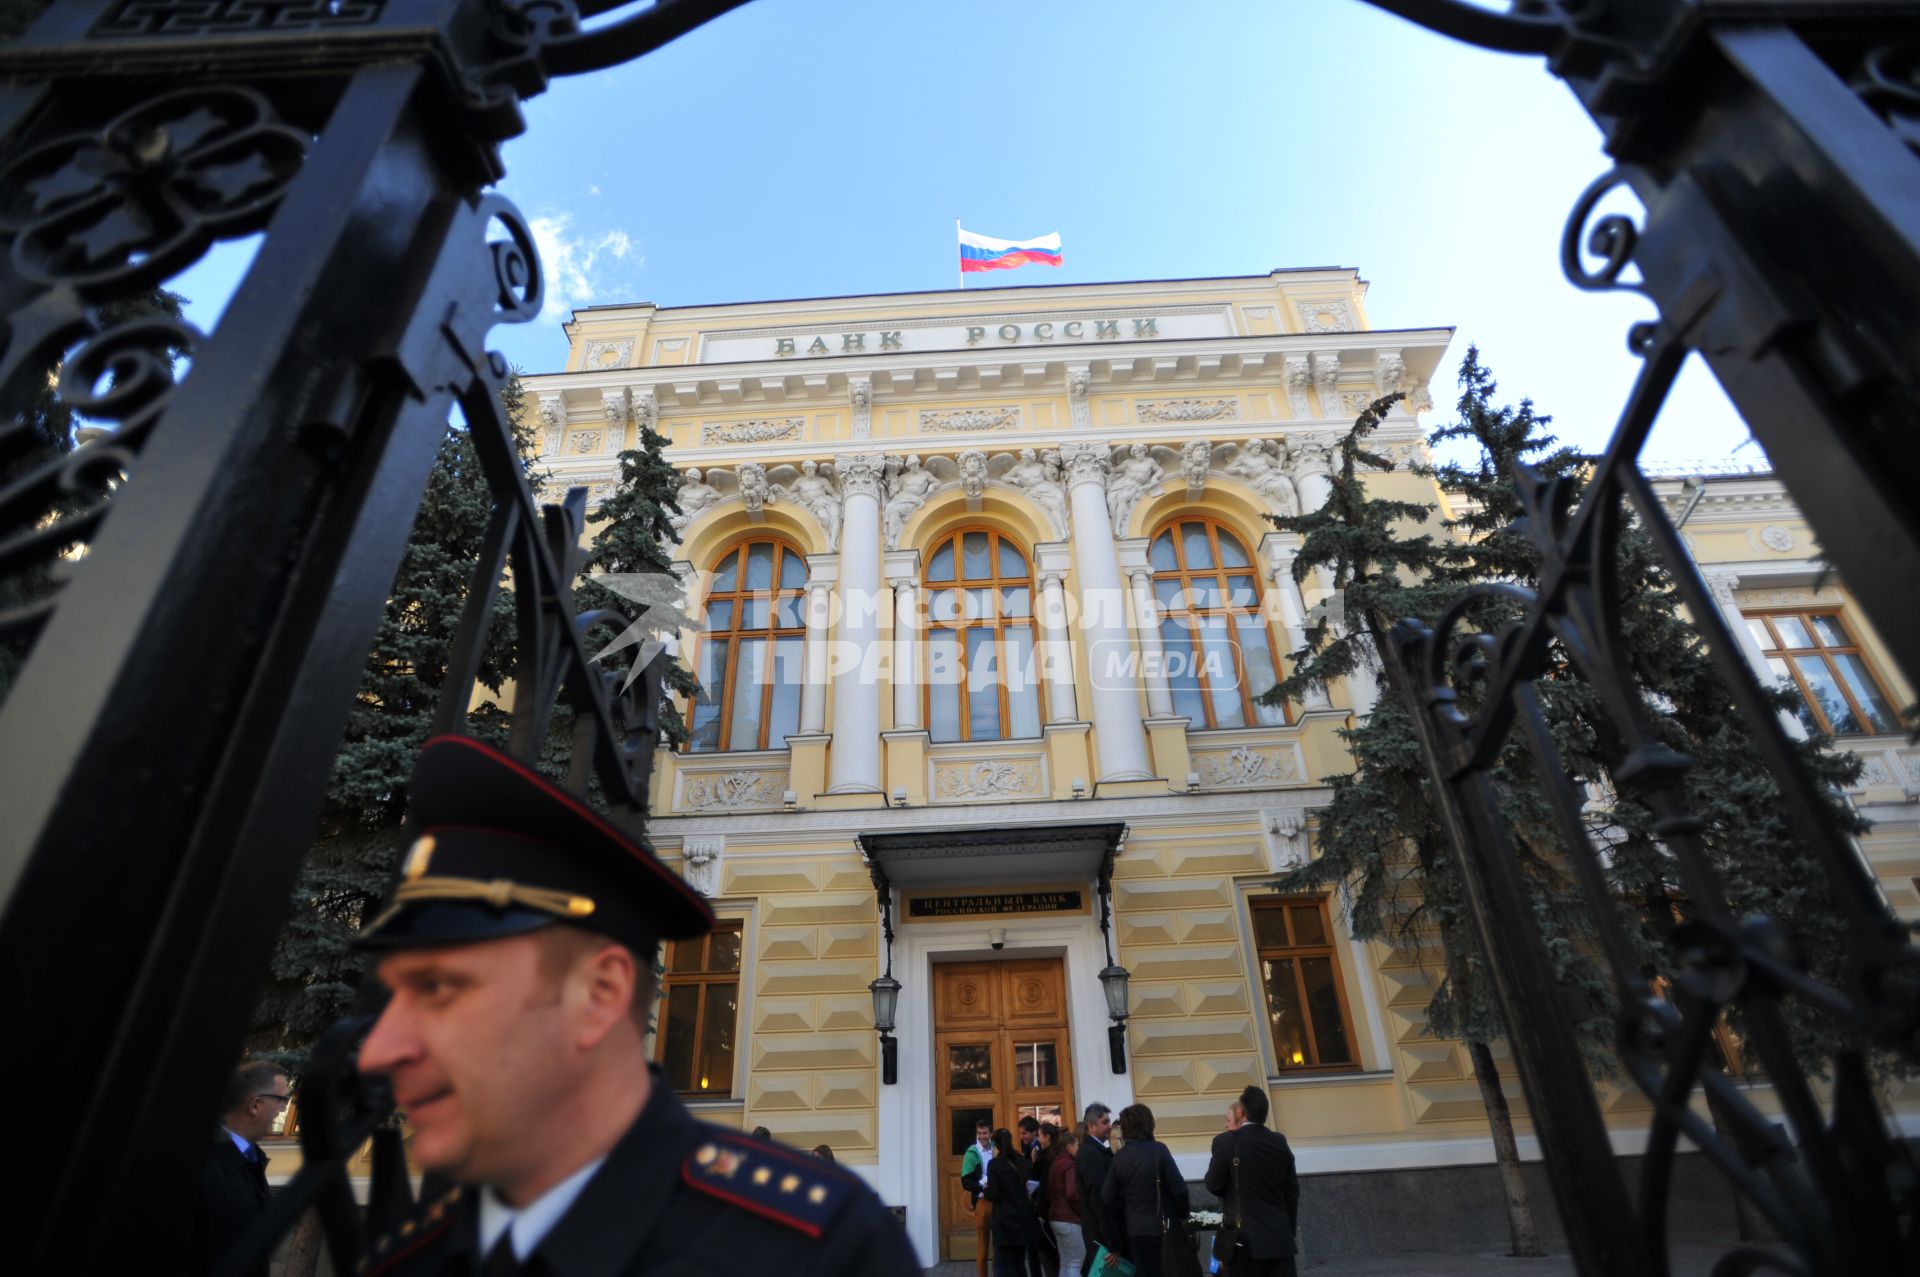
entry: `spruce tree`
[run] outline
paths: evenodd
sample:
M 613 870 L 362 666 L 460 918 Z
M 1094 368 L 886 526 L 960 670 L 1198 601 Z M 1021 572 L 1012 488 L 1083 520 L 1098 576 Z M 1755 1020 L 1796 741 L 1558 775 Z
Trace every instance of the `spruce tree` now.
M 1349 630 L 1318 624 L 1272 699 L 1290 699 L 1365 660 L 1386 660 L 1386 627 L 1403 615 L 1429 622 L 1470 585 L 1501 581 L 1536 588 L 1542 566 L 1516 475 L 1520 462 L 1577 502 L 1588 459 L 1556 443 L 1530 402 L 1497 406 L 1494 379 L 1470 348 L 1460 371 L 1459 419 L 1433 432 L 1432 442 L 1471 442 L 1472 460 L 1416 470 L 1435 479 L 1458 511 L 1438 545 L 1418 532 L 1405 505 L 1366 498 L 1354 462 L 1387 468 L 1359 442 L 1377 422 L 1364 415 L 1343 447 L 1344 466 L 1325 509 L 1276 523 L 1307 538 L 1295 572 L 1326 568 L 1345 593 Z M 1505 1035 L 1447 840 L 1440 825 L 1416 731 L 1398 694 L 1391 694 L 1365 722 L 1348 731 L 1356 770 L 1331 780 L 1332 802 L 1323 815 L 1318 859 L 1281 880 L 1281 891 L 1340 885 L 1349 900 L 1348 921 L 1358 939 L 1436 940 L 1443 978 L 1427 1010 L 1433 1032 L 1466 1040 L 1489 1112 L 1508 1194 L 1515 1253 L 1537 1252 L 1490 1044 Z M 1612 1074 L 1614 988 L 1593 957 L 1591 907 L 1617 909 L 1637 941 L 1645 980 L 1673 975 L 1672 932 L 1691 910 L 1644 799 L 1617 781 L 1625 750 L 1592 685 L 1556 642 L 1534 687 L 1567 772 L 1589 793 L 1587 838 L 1605 849 L 1611 900 L 1586 902 L 1573 882 L 1536 760 L 1518 730 L 1509 736 L 1491 774 L 1529 892 L 1529 905 L 1577 1020 L 1573 1026 L 1598 1078 Z M 1817 975 L 1836 978 L 1844 928 L 1816 858 L 1792 838 L 1771 776 L 1679 604 L 1669 575 L 1644 530 L 1630 525 L 1618 543 L 1621 624 L 1627 651 L 1662 743 L 1693 758 L 1685 783 L 1687 802 L 1705 821 L 1703 840 L 1724 879 L 1735 914 L 1765 913 L 1793 940 Z M 1803 759 L 1835 791 L 1831 819 L 1850 832 L 1861 828 L 1836 791 L 1857 774 L 1858 763 L 1816 739 L 1802 746 Z M 1847 1040 L 1843 1031 L 1811 1007 L 1794 1006 L 1789 1015 L 1807 1043 L 1810 1066 Z M 1520 617 L 1523 604 L 1494 594 L 1468 612 L 1467 630 L 1491 635 Z
M 371 907 L 385 894 L 400 846 L 407 805 L 406 783 L 419 747 L 425 741 L 446 679 L 449 650 L 494 505 L 469 429 L 455 422 L 443 437 L 333 765 L 315 836 L 295 887 L 292 910 L 275 949 L 269 985 L 255 1013 L 254 1047 L 299 1072 L 311 1042 L 350 1008 L 360 986 L 366 964 L 352 944 Z M 479 680 L 496 694 L 513 671 L 513 602 L 510 589 L 496 595 Z M 523 422 L 520 382 L 515 373 L 500 395 L 524 459 L 535 445 L 533 431 Z M 472 715 L 475 735 L 499 736 L 498 712 L 483 706 Z
M 679 474 L 665 456 L 668 439 L 641 424 L 638 429 L 638 448 L 619 453 L 621 472 L 616 488 L 592 514 L 600 526 L 593 539 L 587 569 L 576 589 L 581 608 L 608 606 L 632 616 L 642 607 L 648 608 L 647 624 L 662 635 L 674 635 L 687 623 L 672 583 L 674 557 L 669 547 L 680 541 L 669 515 L 681 513 L 675 499 L 680 483 Z M 594 582 L 597 572 L 658 577 L 657 588 L 630 589 L 619 595 Z M 699 687 L 683 661 L 668 662 L 666 686 L 690 700 Z M 669 742 L 677 746 L 687 738 L 686 726 L 670 700 L 662 704 L 662 723 Z M 608 665 L 624 671 L 640 650 L 637 646 L 607 655 Z

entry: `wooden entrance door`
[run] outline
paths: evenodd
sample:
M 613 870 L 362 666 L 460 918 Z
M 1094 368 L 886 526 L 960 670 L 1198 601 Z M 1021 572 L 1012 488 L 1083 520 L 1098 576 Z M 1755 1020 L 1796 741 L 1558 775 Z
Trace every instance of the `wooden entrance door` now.
M 1020 1117 L 1029 1114 L 1065 1129 L 1075 1116 L 1063 963 L 1061 958 L 938 965 L 933 966 L 938 1169 L 940 1183 L 942 1258 L 968 1260 L 976 1257 L 975 1217 L 967 1210 L 968 1194 L 959 1184 L 960 1166 L 980 1117 L 1013 1132 Z

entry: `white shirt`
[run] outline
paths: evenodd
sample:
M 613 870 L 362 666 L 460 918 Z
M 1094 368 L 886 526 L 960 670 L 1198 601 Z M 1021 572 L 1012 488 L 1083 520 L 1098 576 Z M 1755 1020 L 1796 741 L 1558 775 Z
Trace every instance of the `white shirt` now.
M 591 1162 L 560 1182 L 526 1207 L 517 1209 L 505 1202 L 491 1189 L 481 1194 L 479 1220 L 480 1256 L 486 1257 L 504 1232 L 511 1228 L 511 1243 L 516 1260 L 524 1263 L 571 1206 L 605 1160 L 604 1156 Z

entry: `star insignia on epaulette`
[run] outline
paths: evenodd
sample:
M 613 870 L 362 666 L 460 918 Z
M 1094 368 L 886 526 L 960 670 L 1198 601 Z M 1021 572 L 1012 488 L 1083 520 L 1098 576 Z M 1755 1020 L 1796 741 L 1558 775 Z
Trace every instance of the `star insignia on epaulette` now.
M 849 1177 L 793 1151 L 721 1135 L 697 1147 L 683 1165 L 683 1180 L 694 1188 L 762 1217 L 784 1224 L 817 1239 L 852 1194 L 856 1183 Z
M 380 1271 L 375 1265 L 383 1266 L 412 1251 L 415 1247 L 398 1244 L 413 1241 L 417 1233 L 423 1245 L 430 1234 L 437 1232 L 462 1194 L 461 1187 L 455 1187 L 425 1206 L 424 1210 L 401 1222 L 397 1228 L 372 1240 L 357 1266 L 357 1272 L 364 1274 Z

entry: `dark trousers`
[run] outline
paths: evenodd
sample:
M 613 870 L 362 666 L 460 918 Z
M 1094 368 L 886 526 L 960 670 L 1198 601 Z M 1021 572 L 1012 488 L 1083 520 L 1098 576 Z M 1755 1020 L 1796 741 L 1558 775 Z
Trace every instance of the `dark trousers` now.
M 1129 1235 L 1131 1250 L 1130 1258 L 1135 1266 L 1136 1277 L 1163 1277 L 1163 1235 L 1157 1232 L 1149 1235 Z
M 1025 1263 L 1026 1247 L 1014 1246 L 998 1243 L 994 1254 L 993 1265 L 994 1277 L 1025 1277 Z

